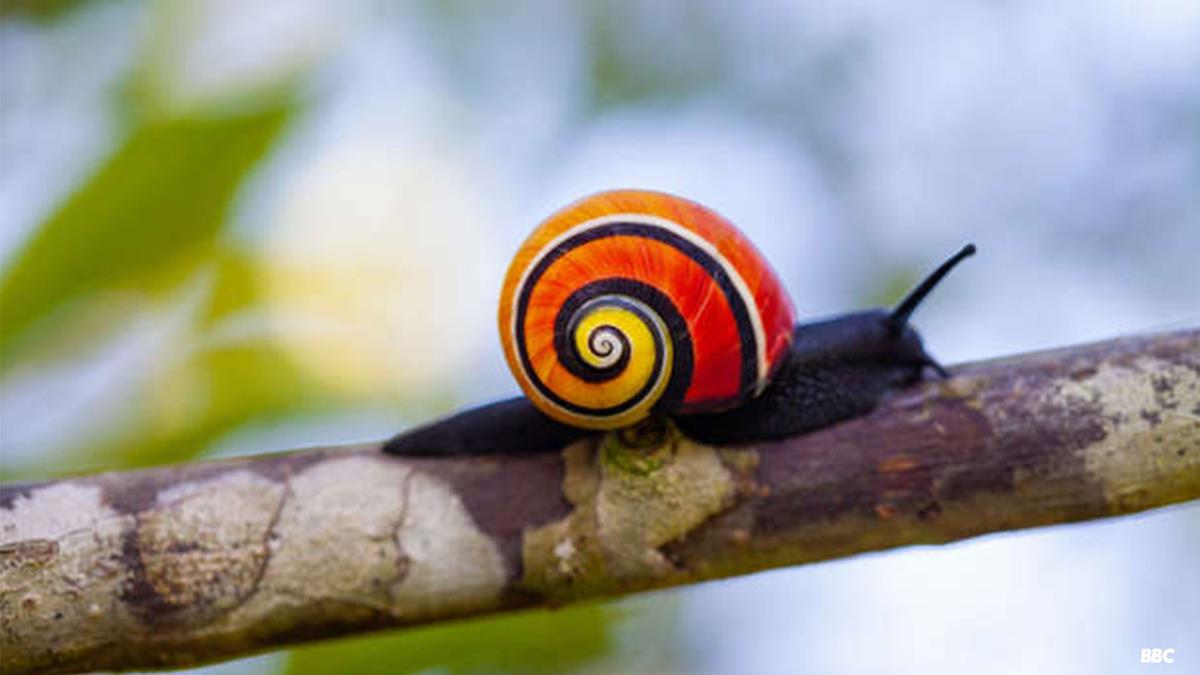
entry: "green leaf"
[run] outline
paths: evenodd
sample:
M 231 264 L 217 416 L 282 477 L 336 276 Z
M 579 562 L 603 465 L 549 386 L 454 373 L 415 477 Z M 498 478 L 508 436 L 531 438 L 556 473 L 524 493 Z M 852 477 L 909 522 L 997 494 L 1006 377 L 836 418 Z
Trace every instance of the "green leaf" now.
M 188 460 L 209 449 L 213 442 L 248 423 L 300 415 L 330 408 L 336 403 L 318 389 L 272 341 L 260 339 L 204 349 L 166 373 L 145 392 L 145 404 L 139 406 L 146 416 L 142 423 L 133 425 L 137 432 L 134 438 L 117 439 L 111 447 L 81 449 L 80 455 L 92 459 L 101 458 L 108 468 L 128 468 Z
M 242 181 L 279 134 L 293 107 L 279 104 L 272 108 L 234 116 L 177 118 L 148 124 L 136 129 L 114 156 L 40 227 L 0 280 L 0 371 L 8 368 L 22 348 L 37 344 L 39 335 L 52 334 L 55 323 L 67 317 L 53 311 L 84 295 L 117 287 L 147 292 L 176 286 L 212 255 L 215 242 Z
M 211 294 L 199 318 L 201 325 L 209 325 L 238 312 L 256 309 L 262 301 L 262 292 L 259 281 L 261 275 L 259 270 L 260 260 L 253 254 L 242 249 L 226 245 L 219 248 L 215 256 L 215 281 Z
M 47 22 L 56 20 L 84 3 L 83 0 L 6 0 L 0 4 L 0 19 L 28 18 Z
M 537 610 L 434 627 L 411 629 L 380 637 L 361 638 L 299 649 L 291 654 L 287 675 L 315 675 L 334 672 L 355 673 L 359 675 L 395 675 L 437 668 L 439 672 L 476 673 L 512 672 L 517 673 L 558 673 L 603 657 L 610 649 L 608 624 L 615 619 L 616 611 L 605 605 L 589 604 L 558 610 Z

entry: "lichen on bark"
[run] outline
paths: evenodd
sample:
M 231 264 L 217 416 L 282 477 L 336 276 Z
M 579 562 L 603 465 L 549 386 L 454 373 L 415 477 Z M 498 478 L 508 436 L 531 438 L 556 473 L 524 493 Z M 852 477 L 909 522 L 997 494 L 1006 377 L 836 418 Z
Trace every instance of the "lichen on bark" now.
M 639 447 L 628 444 L 619 433 L 610 433 L 598 440 L 580 441 L 565 450 L 563 490 L 574 509 L 560 520 L 526 532 L 523 556 L 525 574 L 522 587 L 540 593 L 551 602 L 563 602 L 582 595 L 598 595 L 686 581 L 688 577 L 661 550 L 664 545 L 686 537 L 690 532 L 735 503 L 739 484 L 738 475 L 754 464 L 738 453 L 739 462 L 726 463 L 718 449 L 690 441 L 671 426 L 653 442 Z

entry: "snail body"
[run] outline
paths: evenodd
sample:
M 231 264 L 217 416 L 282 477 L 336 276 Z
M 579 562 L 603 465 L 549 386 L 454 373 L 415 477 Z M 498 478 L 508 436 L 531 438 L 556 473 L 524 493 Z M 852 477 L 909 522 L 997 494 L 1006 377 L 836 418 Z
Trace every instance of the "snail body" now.
M 975 252 L 970 244 L 944 263 L 892 310 L 868 310 L 795 326 L 793 305 L 766 259 L 729 221 L 698 203 L 663 193 L 622 189 L 590 196 L 560 210 L 541 223 L 521 246 L 510 265 L 501 293 L 497 322 L 506 359 L 525 396 L 468 411 L 398 436 L 384 446 L 392 454 L 471 454 L 552 450 L 585 435 L 628 426 L 651 416 L 671 416 L 684 433 L 702 442 L 735 444 L 795 435 L 866 413 L 889 393 L 918 381 L 927 367 L 946 373 L 926 352 L 907 319 L 926 295 L 959 261 Z

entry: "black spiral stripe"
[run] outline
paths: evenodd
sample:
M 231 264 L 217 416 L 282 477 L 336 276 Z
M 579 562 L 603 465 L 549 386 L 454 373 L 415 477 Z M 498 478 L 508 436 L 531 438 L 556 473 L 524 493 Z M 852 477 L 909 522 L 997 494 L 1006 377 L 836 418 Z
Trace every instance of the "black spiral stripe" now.
M 576 292 L 556 315 L 554 340 L 555 350 L 560 362 L 568 372 L 587 382 L 600 383 L 617 377 L 625 370 L 632 355 L 631 346 L 627 336 L 614 327 L 608 326 L 621 343 L 622 353 L 619 359 L 613 364 L 604 368 L 597 368 L 587 363 L 579 352 L 577 343 L 574 337 L 582 320 L 588 315 L 585 307 L 593 306 L 600 301 L 606 306 L 618 306 L 636 314 L 646 320 L 652 320 L 648 317 L 643 317 L 642 308 L 633 303 L 622 301 L 620 297 L 600 295 L 581 301 L 576 301 Z M 655 347 L 657 351 L 661 346 L 656 335 Z
M 627 341 L 618 327 L 611 324 L 602 324 L 593 329 L 587 338 L 588 347 L 594 355 L 604 358 L 610 357 L 616 350 L 618 360 L 623 357 L 628 347 Z M 618 344 L 614 347 L 613 342 L 614 338 Z
M 671 377 L 663 393 L 654 407 L 655 411 L 674 410 L 682 400 L 691 380 L 694 359 L 690 334 L 686 322 L 669 297 L 660 290 L 641 281 L 624 278 L 609 278 L 592 282 L 575 291 L 563 304 L 556 316 L 554 345 L 561 364 L 574 375 L 588 382 L 601 382 L 618 376 L 626 367 L 631 356 L 630 345 L 623 334 L 625 353 L 617 364 L 603 369 L 596 369 L 582 361 L 573 338 L 575 327 L 581 319 L 585 305 L 595 300 L 602 300 L 606 306 L 619 306 L 638 315 L 649 325 L 655 318 L 646 316 L 642 307 L 633 302 L 622 301 L 622 297 L 635 299 L 655 313 L 673 341 L 673 357 Z M 612 416 L 634 407 L 648 395 L 661 376 L 664 366 L 665 348 L 657 331 L 651 330 L 655 343 L 655 363 L 652 376 L 637 394 L 621 404 L 607 408 L 590 408 L 578 405 L 559 397 L 535 378 L 531 378 L 542 393 L 565 409 L 578 413 L 600 416 Z
M 757 346 L 749 308 L 721 263 L 703 249 L 672 231 L 650 223 L 628 222 L 613 222 L 587 229 L 561 242 L 541 256 L 529 272 L 517 294 L 515 317 L 515 340 L 518 358 L 529 380 L 542 395 L 564 409 L 579 414 L 610 417 L 636 405 L 653 386 L 654 378 L 630 402 L 607 409 L 594 409 L 583 407 L 561 398 L 536 376 L 529 357 L 523 328 L 531 295 L 542 276 L 553 263 L 573 249 L 603 238 L 618 236 L 640 237 L 665 243 L 686 255 L 703 268 L 718 285 L 732 310 L 736 322 L 742 357 L 740 381 L 742 391 L 751 391 L 758 379 Z M 675 344 L 675 360 L 669 384 L 653 410 L 669 414 L 678 410 L 690 384 L 694 363 L 691 335 L 686 322 L 672 301 L 661 291 L 640 281 L 623 278 L 611 278 L 589 283 L 572 294 L 560 309 L 555 322 L 555 347 L 561 363 L 573 374 L 589 382 L 602 380 L 593 379 L 597 371 L 580 361 L 569 338 L 568 323 L 580 306 L 599 295 L 625 295 L 636 298 L 658 312 Z

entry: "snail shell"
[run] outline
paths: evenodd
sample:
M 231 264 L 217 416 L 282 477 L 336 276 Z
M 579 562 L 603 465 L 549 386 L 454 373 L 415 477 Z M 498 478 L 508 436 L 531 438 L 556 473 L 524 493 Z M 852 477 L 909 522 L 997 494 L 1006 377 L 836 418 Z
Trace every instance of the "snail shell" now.
M 610 429 L 630 425 L 652 414 L 674 415 L 732 409 L 761 392 L 789 349 L 794 321 L 793 306 L 764 258 L 733 225 L 716 213 L 690 200 L 658 192 L 623 190 L 596 194 L 563 208 L 539 225 L 523 244 L 509 267 L 501 295 L 498 322 L 506 359 L 521 388 L 537 408 L 558 421 L 589 429 Z

